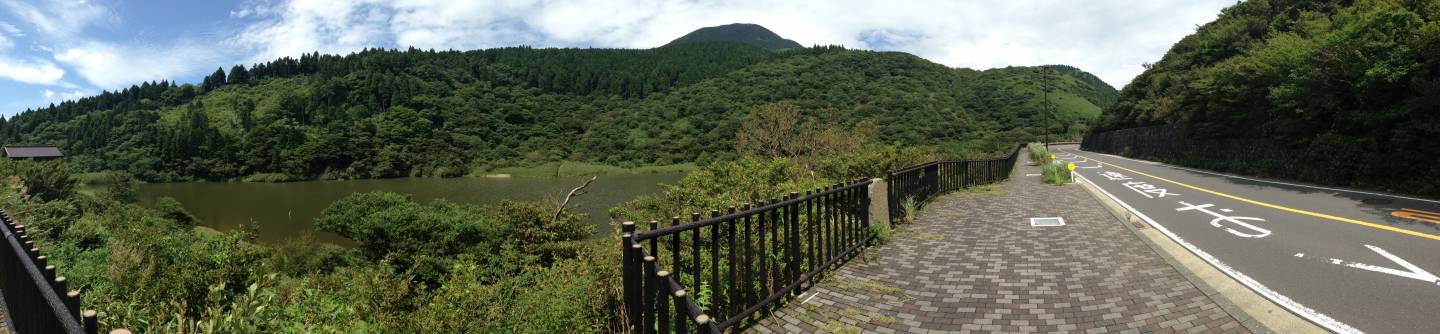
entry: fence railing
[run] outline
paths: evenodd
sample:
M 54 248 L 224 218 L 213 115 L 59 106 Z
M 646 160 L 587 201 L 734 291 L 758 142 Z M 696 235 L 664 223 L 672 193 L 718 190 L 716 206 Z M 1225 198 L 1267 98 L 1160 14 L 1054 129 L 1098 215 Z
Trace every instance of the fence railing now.
M 76 290 L 68 290 L 66 277 L 57 277 L 54 266 L 48 264 L 48 259 L 28 236 L 26 226 L 16 223 L 7 212 L 0 210 L 0 219 L 5 241 L 0 250 L 0 295 L 3 295 L 6 319 L 15 333 L 97 333 L 97 313 L 92 310 L 81 311 L 81 293 Z
M 868 193 L 871 180 L 866 179 L 759 203 L 709 211 L 709 219 L 702 219 L 702 213 L 693 213 L 688 224 L 675 216 L 666 228 L 651 220 L 646 231 L 632 222 L 622 223 L 622 250 L 625 314 L 632 333 L 718 333 L 747 325 L 751 316 L 773 306 L 788 295 L 798 295 L 803 284 L 811 284 L 824 269 L 837 265 L 873 239 L 869 218 L 870 199 Z
M 687 223 L 680 217 L 672 217 L 667 227 L 656 221 L 646 223 L 624 222 L 621 227 L 622 267 L 624 314 L 629 331 L 636 333 L 713 333 L 736 332 L 750 324 L 754 315 L 772 308 L 789 295 L 797 295 L 827 269 L 838 265 L 855 254 L 874 239 L 870 218 L 872 179 L 865 179 L 759 203 L 709 211 L 709 219 L 702 219 L 702 213 L 692 213 Z M 1006 157 L 993 159 L 931 162 L 897 170 L 886 175 L 888 211 L 892 221 L 904 214 L 901 201 L 912 197 L 917 206 L 945 192 L 975 185 L 997 182 L 1008 178 L 1023 143 Z
M 992 159 L 972 160 L 948 160 L 931 162 L 898 170 L 888 173 L 886 177 L 889 217 L 892 222 L 903 220 L 907 216 L 906 206 L 910 205 L 917 209 L 940 194 L 971 186 L 992 183 L 1007 179 L 1020 151 L 1025 147 L 1022 143 L 1006 157 Z

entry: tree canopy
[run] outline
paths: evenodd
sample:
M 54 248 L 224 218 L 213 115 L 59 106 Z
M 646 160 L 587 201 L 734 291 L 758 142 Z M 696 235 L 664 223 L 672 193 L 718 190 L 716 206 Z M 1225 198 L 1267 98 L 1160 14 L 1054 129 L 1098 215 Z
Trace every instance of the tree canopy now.
M 347 55 L 310 54 L 214 72 L 199 85 L 153 82 L 18 114 L 0 125 L 0 142 L 49 142 L 61 146 L 80 171 L 121 170 L 149 181 L 222 180 L 261 174 L 285 174 L 292 178 L 371 178 L 413 176 L 454 176 L 491 168 L 571 161 L 627 166 L 681 163 L 707 163 L 737 158 L 732 139 L 754 105 L 778 102 L 794 103 L 810 117 L 844 129 L 866 120 L 878 126 L 876 140 L 887 143 L 935 145 L 957 155 L 991 153 L 1040 135 L 1041 68 L 1013 67 L 983 71 L 949 68 L 905 53 L 858 51 L 832 46 L 770 51 L 734 42 L 695 42 L 650 49 L 541 49 L 518 47 L 468 51 L 369 50 Z M 1114 89 L 1077 68 L 1056 65 L 1051 99 L 1058 108 L 1050 132 L 1076 139 L 1114 99 Z
M 1153 64 L 1122 91 L 1119 101 L 1106 110 L 1098 130 L 1176 123 L 1190 128 L 1196 134 L 1209 139 L 1259 139 L 1272 141 L 1296 151 L 1330 176 L 1310 181 L 1420 193 L 1440 194 L 1440 166 L 1416 157 L 1432 157 L 1440 154 L 1433 142 L 1440 134 L 1440 118 L 1434 114 L 1440 104 L 1440 0 L 1249 0 L 1225 9 L 1218 19 L 1178 42 L 1159 62 Z M 1428 182 L 1414 182 L 1414 174 L 1428 178 Z

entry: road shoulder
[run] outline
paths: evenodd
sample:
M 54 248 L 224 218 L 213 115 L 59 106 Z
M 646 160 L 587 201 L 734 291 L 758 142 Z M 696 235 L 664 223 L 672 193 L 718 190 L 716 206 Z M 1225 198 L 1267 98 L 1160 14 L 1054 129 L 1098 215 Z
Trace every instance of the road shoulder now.
M 1121 224 L 1138 236 L 1156 253 L 1219 305 L 1225 311 L 1235 317 L 1247 328 L 1256 333 L 1330 333 L 1320 327 L 1292 313 L 1251 290 L 1233 279 L 1139 219 L 1134 214 L 1100 192 L 1094 185 L 1080 181 L 1087 192 Z

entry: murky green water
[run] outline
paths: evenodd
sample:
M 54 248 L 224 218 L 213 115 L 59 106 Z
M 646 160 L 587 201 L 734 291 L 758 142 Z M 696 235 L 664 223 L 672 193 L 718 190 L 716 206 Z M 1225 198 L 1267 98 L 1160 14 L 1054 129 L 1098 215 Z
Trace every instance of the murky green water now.
M 260 242 L 275 242 L 312 232 L 318 240 L 340 244 L 352 244 L 340 236 L 313 231 L 313 219 L 336 200 L 355 192 L 388 191 L 408 194 L 421 201 L 444 199 L 455 202 L 491 205 L 505 199 L 530 201 L 548 199 L 561 199 L 573 188 L 583 183 L 584 177 L 528 178 L 512 178 L 453 178 L 449 179 L 415 178 L 339 181 L 315 181 L 284 183 L 253 183 L 231 182 L 142 184 L 139 188 L 142 204 L 149 205 L 157 198 L 167 196 L 175 198 L 204 225 L 222 231 L 228 231 L 253 221 L 259 225 Z M 660 191 L 659 183 L 674 183 L 684 173 L 655 173 L 657 174 L 603 175 L 586 189 L 587 193 L 572 200 L 571 207 L 590 215 L 588 222 L 596 226 L 596 233 L 609 233 L 607 209 L 641 195 L 654 194 Z

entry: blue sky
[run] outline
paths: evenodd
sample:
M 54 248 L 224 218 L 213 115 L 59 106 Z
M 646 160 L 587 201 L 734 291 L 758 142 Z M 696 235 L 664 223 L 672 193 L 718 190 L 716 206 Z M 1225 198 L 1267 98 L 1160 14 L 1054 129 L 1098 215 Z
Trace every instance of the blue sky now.
M 12 115 L 23 110 L 153 80 L 195 83 L 218 67 L 252 63 L 310 52 L 344 54 L 368 47 L 409 47 L 464 50 L 524 44 L 541 47 L 654 47 L 700 27 L 740 22 L 757 23 L 804 45 L 839 44 L 854 48 L 908 52 L 948 66 L 982 69 L 1014 65 L 1069 64 L 1094 73 L 1119 88 L 1143 70 L 1139 64 L 1156 61 L 1176 41 L 1210 20 L 1235 0 L 1100 0 L 1078 1 L 1017 0 L 848 0 L 814 1 L 750 0 L 308 0 L 48 0 L 44 1 L 0 0 L 0 115 Z

